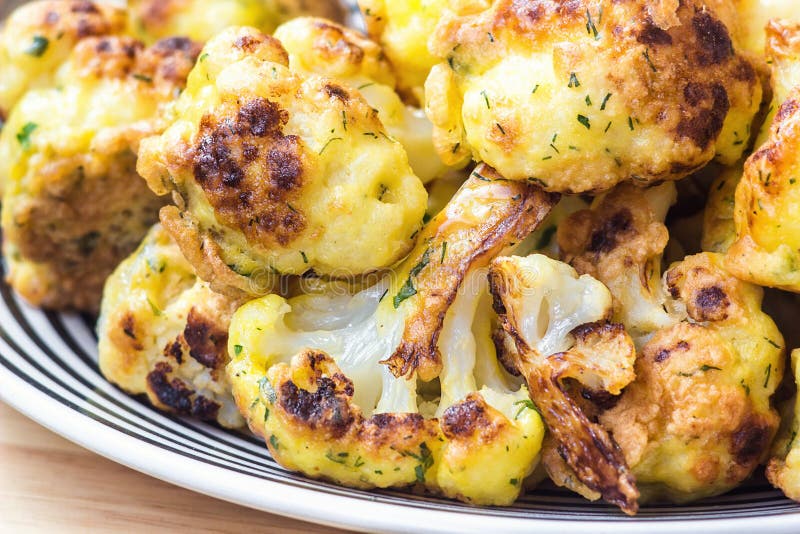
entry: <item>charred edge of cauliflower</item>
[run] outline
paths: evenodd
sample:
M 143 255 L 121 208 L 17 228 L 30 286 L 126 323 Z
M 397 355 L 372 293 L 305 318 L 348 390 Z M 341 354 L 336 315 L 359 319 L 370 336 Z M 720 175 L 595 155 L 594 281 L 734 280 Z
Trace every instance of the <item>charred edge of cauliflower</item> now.
M 236 295 L 260 296 L 270 291 L 284 275 L 298 275 L 311 272 L 328 277 L 353 277 L 387 267 L 402 258 L 411 248 L 425 211 L 425 189 L 410 167 L 404 148 L 387 134 L 375 111 L 358 91 L 339 84 L 336 80 L 291 69 L 287 52 L 278 41 L 251 28 L 229 28 L 207 43 L 170 117 L 171 126 L 162 135 L 143 140 L 139 154 L 138 170 L 157 194 L 173 192 L 177 206 L 163 210 L 161 220 L 200 275 L 218 291 Z
M 610 290 L 614 300 L 614 320 L 622 323 L 635 338 L 645 336 L 657 329 L 677 322 L 679 316 L 665 307 L 668 296 L 664 293 L 661 281 L 661 257 L 670 235 L 663 223 L 669 208 L 676 200 L 675 184 L 666 183 L 646 190 L 627 184 L 621 185 L 606 195 L 595 200 L 591 209 L 578 212 L 568 218 L 565 224 L 560 225 L 557 233 L 562 259 L 571 265 L 581 274 L 589 274 L 604 283 Z
M 663 498 L 683 502 L 722 493 L 736 486 L 749 476 L 766 454 L 778 424 L 778 417 L 771 405 L 771 398 L 783 375 L 784 341 L 774 322 L 761 310 L 762 288 L 738 280 L 724 269 L 723 256 L 703 252 L 673 265 L 664 277 L 670 295 L 685 308 L 686 320 L 657 331 L 641 350 L 636 366 L 637 379 L 625 391 L 615 406 L 599 415 L 601 423 L 612 431 L 636 477 L 644 499 Z
M 55 78 L 58 87 L 29 90 L 14 109 L 0 137 L 0 173 L 6 180 L 2 226 L 5 233 L 5 250 L 10 264 L 9 282 L 31 303 L 57 309 L 72 308 L 97 312 L 105 277 L 137 246 L 157 217 L 162 201 L 151 192 L 136 173 L 136 152 L 140 138 L 158 132 L 162 126 L 158 114 L 184 86 L 185 78 L 200 48 L 194 42 L 180 38 L 163 40 L 148 48 L 128 37 L 86 37 L 77 44 Z
M 459 286 L 469 270 L 485 265 L 507 247 L 517 244 L 535 229 L 558 201 L 558 197 L 532 185 L 510 182 L 486 165 L 479 165 L 445 209 L 427 224 L 419 238 L 425 246 L 417 248 L 402 264 L 407 267 L 398 270 L 399 279 L 405 282 L 393 295 L 398 306 L 411 307 L 414 311 L 406 322 L 404 334 L 400 346 L 385 362 L 396 377 L 415 374 L 424 381 L 432 380 L 441 371 L 441 359 L 435 347 L 447 310 L 456 297 Z M 413 294 L 416 298 L 404 303 L 406 297 Z
M 565 6 L 558 2 L 533 1 L 522 7 L 511 1 L 500 1 L 462 16 L 446 14 L 429 41 L 432 52 L 441 59 L 426 81 L 426 108 L 434 126 L 434 140 L 445 162 L 454 163 L 470 159 L 488 163 L 510 179 L 526 180 L 534 177 L 544 183 L 546 189 L 565 193 L 600 192 L 632 178 L 641 184 L 680 179 L 703 167 L 715 157 L 724 163 L 733 163 L 741 157 L 750 125 L 762 102 L 762 90 L 753 58 L 736 50 L 727 27 L 706 1 L 694 0 L 677 3 L 603 2 L 577 1 Z
M 783 491 L 788 498 L 800 502 L 800 440 L 798 440 L 798 432 L 800 432 L 800 396 L 796 395 L 793 404 L 793 414 L 787 428 L 783 429 L 774 443 L 772 449 L 772 457 L 769 461 L 766 472 L 768 480 L 777 488 Z M 792 351 L 791 362 L 795 384 L 800 384 L 800 348 Z
M 237 428 L 245 424 L 234 403 L 225 369 L 229 360 L 227 346 L 229 321 L 239 303 L 211 291 L 206 284 L 198 280 L 191 267 L 163 229 L 156 225 L 148 234 L 138 249 L 117 268 L 106 283 L 101 315 L 98 322 L 99 354 L 100 369 L 107 379 L 132 394 L 146 394 L 152 404 L 162 410 L 218 422 L 224 427 Z
M 745 163 L 743 176 L 736 189 L 734 217 L 736 232 L 736 239 L 727 252 L 726 261 L 728 269 L 740 278 L 760 285 L 769 286 L 800 293 L 800 237 L 800 224 L 795 216 L 796 207 L 800 201 L 800 192 L 795 184 L 800 170 L 800 158 L 796 155 L 800 145 L 800 87 L 796 87 L 778 108 L 766 141 Z
M 449 169 L 441 160 L 432 142 L 432 125 L 422 110 L 405 105 L 396 91 L 395 75 L 382 47 L 356 31 L 323 19 L 305 17 L 296 19 L 282 25 L 273 34 L 283 45 L 289 53 L 289 63 L 292 70 L 327 76 L 347 85 L 353 90 L 359 92 L 373 108 L 377 110 L 378 118 L 386 128 L 389 135 L 401 142 L 409 157 L 409 162 L 416 175 L 425 183 L 446 174 Z
M 634 378 L 633 365 L 636 355 L 632 340 L 621 325 L 606 323 L 611 310 L 611 295 L 603 284 L 587 275 L 580 276 L 569 266 L 541 255 L 533 255 L 525 258 L 515 257 L 494 259 L 490 272 L 490 285 L 495 307 L 505 331 L 514 340 L 516 352 L 509 356 L 527 381 L 531 398 L 538 408 L 557 444 L 558 451 L 581 483 L 627 513 L 634 514 L 637 509 L 638 490 L 620 449 L 604 428 L 590 420 L 568 393 L 563 380 L 573 379 L 592 391 L 617 395 Z
M 27 89 L 51 85 L 58 67 L 66 60 L 75 44 L 87 37 L 116 34 L 124 29 L 125 13 L 122 9 L 100 2 L 96 3 L 83 0 L 45 1 L 25 2 L 8 17 L 0 34 L 0 116 L 4 121 L 14 105 Z
M 396 273 L 355 295 L 311 294 L 286 300 L 273 294 L 250 302 L 235 313 L 230 330 L 229 349 L 233 358 L 228 370 L 237 404 L 253 430 L 264 437 L 277 461 L 292 469 L 357 487 L 391 487 L 418 483 L 437 493 L 479 504 L 509 504 L 517 497 L 537 460 L 544 431 L 540 418 L 527 399 L 527 391 L 498 366 L 492 340 L 486 277 L 479 267 L 536 227 L 556 199 L 531 186 L 502 180 L 484 168 L 481 175 L 474 175 L 455 196 L 448 207 L 423 230 L 415 250 L 398 268 Z M 424 361 L 410 361 L 405 374 L 396 376 L 381 362 L 396 356 L 399 347 L 417 345 L 426 351 Z M 435 383 L 418 385 L 425 371 L 439 378 L 439 392 Z

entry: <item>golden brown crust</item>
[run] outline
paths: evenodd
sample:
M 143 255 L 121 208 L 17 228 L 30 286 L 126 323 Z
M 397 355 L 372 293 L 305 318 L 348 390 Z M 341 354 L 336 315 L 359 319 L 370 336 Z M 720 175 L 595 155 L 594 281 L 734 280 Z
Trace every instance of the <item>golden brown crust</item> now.
M 743 136 L 762 98 L 754 61 L 736 50 L 726 26 L 712 9 L 700 0 L 648 3 L 630 0 L 588 0 L 561 2 L 542 0 L 497 0 L 479 14 L 444 17 L 430 43 L 435 54 L 448 62 L 436 68 L 451 72 L 452 78 L 432 74 L 426 86 L 437 134 L 441 156 L 456 161 L 470 156 L 489 163 L 510 179 L 525 179 L 533 175 L 544 181 L 548 190 L 563 192 L 603 191 L 628 178 L 645 183 L 679 179 L 704 166 L 719 152 L 726 161 L 734 162 L 743 148 L 726 137 Z M 525 77 L 525 83 L 538 83 L 536 94 L 520 97 L 519 90 L 505 92 L 492 77 L 497 67 L 510 60 L 544 61 L 540 81 Z M 549 112 L 544 105 L 567 107 L 571 114 L 561 116 L 560 122 L 540 121 L 541 130 L 533 131 L 525 115 L 508 108 L 507 99 L 527 110 Z M 445 88 L 454 83 L 472 92 L 464 98 L 463 121 L 452 122 L 453 113 L 440 109 Z M 614 137 L 636 137 L 637 143 L 618 152 Z M 721 138 L 730 111 L 742 124 Z M 569 139 L 548 152 L 547 141 L 556 133 L 562 138 L 569 132 Z M 601 110 L 582 103 L 588 91 L 591 102 L 609 95 Z M 569 154 L 567 142 L 584 155 Z M 480 108 L 483 98 L 474 98 L 482 88 L 486 110 Z
M 416 274 L 415 312 L 406 322 L 403 340 L 393 355 L 384 361 L 396 377 L 410 375 L 415 371 L 422 380 L 427 381 L 437 377 L 441 368 L 441 357 L 436 346 L 447 310 L 455 298 L 461 282 L 469 270 L 482 267 L 513 243 L 517 243 L 533 231 L 558 201 L 558 196 L 545 192 L 536 185 L 508 181 L 487 165 L 479 165 L 445 210 L 430 222 L 420 237 L 429 246 L 417 255 L 417 265 L 423 266 Z M 468 210 L 481 207 L 474 202 L 482 196 L 485 204 L 491 203 L 492 207 L 477 224 L 459 224 L 459 218 L 469 215 Z M 415 264 L 413 258 L 408 258 L 405 263 Z M 432 268 L 423 268 L 433 262 Z

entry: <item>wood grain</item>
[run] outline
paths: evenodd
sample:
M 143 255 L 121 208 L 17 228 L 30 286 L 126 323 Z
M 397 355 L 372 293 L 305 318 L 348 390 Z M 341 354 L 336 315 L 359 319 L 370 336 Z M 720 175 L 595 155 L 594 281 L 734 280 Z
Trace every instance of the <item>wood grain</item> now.
M 313 532 L 344 532 L 249 509 L 201 495 L 158 480 L 103 458 L 64 439 L 38 425 L 0 402 L 0 532 L 24 532 L 53 531 L 54 526 L 58 532 L 117 531 L 146 531 L 150 533 L 189 531 L 195 533 L 228 532 L 306 533 Z

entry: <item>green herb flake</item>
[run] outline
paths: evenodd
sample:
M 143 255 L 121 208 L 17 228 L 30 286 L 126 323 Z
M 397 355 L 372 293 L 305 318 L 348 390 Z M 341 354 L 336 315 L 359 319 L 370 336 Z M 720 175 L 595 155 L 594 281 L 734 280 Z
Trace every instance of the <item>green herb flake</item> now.
M 148 296 L 147 301 L 154 316 L 160 316 L 162 313 L 160 309 L 151 301 L 149 297 Z
M 764 388 L 768 387 L 771 375 L 771 368 L 772 366 L 770 362 L 767 367 L 765 371 L 765 380 L 763 386 Z
M 535 94 L 539 88 L 541 86 L 538 84 L 533 88 L 532 93 L 533 94 Z
M 781 349 L 782 347 L 772 340 L 766 337 L 764 337 L 765 342 L 766 341 L 775 348 L 777 349 Z
M 140 81 L 147 83 L 152 83 L 152 78 L 143 74 L 135 73 L 131 75 L 133 76 L 132 77 Z
M 304 251 L 300 251 L 300 253 L 304 263 L 307 264 L 309 263 L 308 260 L 307 256 Z
M 712 370 L 722 370 L 721 368 L 714 366 L 712 366 L 705 364 L 700 367 L 700 371 L 702 372 L 706 372 Z
M 611 93 L 607 93 L 602 102 L 600 108 L 601 111 L 604 111 L 608 102 L 612 95 Z
M 503 136 L 504 135 L 506 134 L 506 133 L 502 126 L 501 127 L 500 123 L 496 123 L 495 122 L 496 126 Z
M 577 117 L 578 122 L 579 122 L 585 127 L 588 129 L 591 129 L 591 126 L 589 118 L 581 114 L 578 114 Z
M 538 409 L 535 405 L 531 399 L 525 399 L 518 401 L 513 404 L 514 406 L 521 405 L 514 417 L 514 420 L 517 420 L 521 414 L 525 409 L 530 409 L 540 413 Z
M 443 242 L 441 255 L 440 262 L 441 263 L 443 264 L 446 256 L 448 243 L 446 242 L 447 241 Z
M 237 344 L 233 346 L 234 350 L 234 354 L 235 356 L 239 356 L 241 353 L 243 349 L 242 345 Z
M 19 142 L 23 149 L 28 150 L 31 146 L 31 142 L 30 138 L 33 132 L 38 128 L 37 124 L 32 122 L 28 122 L 22 126 L 22 127 L 16 135 L 17 142 Z
M 339 141 L 344 140 L 340 137 L 331 137 L 325 144 L 319 152 L 318 155 L 322 155 L 323 153 L 331 143 L 335 141 Z
M 479 93 L 483 96 L 487 109 L 491 109 L 491 105 L 490 105 L 488 97 L 485 90 L 483 90 Z
M 516 478 L 511 478 L 509 481 L 510 485 L 515 486 L 519 484 L 519 480 Z
M 272 434 L 269 439 L 270 444 L 275 450 L 279 450 L 279 443 L 277 437 L 273 434 Z
M 41 57 L 47 50 L 49 46 L 49 39 L 43 36 L 35 35 L 32 39 L 31 44 L 26 48 L 24 52 L 29 55 L 36 57 Z
M 591 13 L 588 8 L 586 12 L 587 20 L 586 28 L 588 34 L 593 35 L 595 40 L 599 40 L 599 33 L 595 24 L 592 19 Z
M 203 62 L 208 58 L 209 54 L 207 53 L 202 53 L 198 59 L 198 62 L 202 63 Z
M 745 390 L 746 396 L 749 396 L 750 394 L 750 386 L 745 383 L 744 379 L 741 379 L 740 384 L 743 388 Z
M 577 88 L 581 85 L 579 80 L 575 72 L 572 72 L 569 79 L 568 88 Z
M 631 131 L 634 131 L 634 125 L 633 120 L 631 116 L 629 116 L 628 119 L 628 124 Z
M 657 69 L 653 63 L 649 55 L 649 49 L 645 49 L 643 53 L 642 54 L 649 66 L 653 72 L 657 72 Z
M 359 90 L 361 90 L 376 84 L 374 82 L 370 82 L 361 85 L 356 88 Z

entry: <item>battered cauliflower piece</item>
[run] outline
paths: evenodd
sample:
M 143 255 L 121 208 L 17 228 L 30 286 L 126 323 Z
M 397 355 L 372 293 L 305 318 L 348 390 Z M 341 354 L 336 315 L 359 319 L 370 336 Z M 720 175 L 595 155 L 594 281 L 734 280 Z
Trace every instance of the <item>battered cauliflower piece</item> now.
M 253 26 L 266 33 L 272 33 L 278 25 L 287 20 L 300 15 L 311 14 L 339 20 L 343 16 L 341 2 L 326 0 L 128 0 L 130 32 L 146 42 L 150 43 L 162 38 L 174 36 L 185 36 L 198 41 L 207 41 L 230 26 Z
M 199 280 L 170 237 L 160 226 L 156 225 L 148 234 L 138 249 L 117 268 L 106 283 L 101 314 L 98 325 L 100 368 L 106 378 L 131 394 L 146 394 L 154 406 L 181 415 L 190 415 L 231 428 L 243 427 L 244 422 L 234 402 L 225 369 L 229 360 L 227 346 L 230 318 L 240 303 L 211 291 L 207 284 Z
M 751 56 L 737 52 L 727 29 L 714 10 L 701 1 L 659 2 L 584 0 L 570 2 L 495 0 L 487 9 L 461 16 L 446 11 L 428 45 L 441 60 L 425 82 L 426 109 L 434 125 L 434 141 L 444 161 L 451 164 L 471 159 L 488 163 L 509 179 L 536 181 L 548 190 L 575 193 L 604 191 L 629 178 L 642 184 L 681 179 L 714 159 L 731 165 L 741 157 L 751 123 L 762 102 L 762 88 Z
M 738 20 L 742 46 L 746 49 L 760 55 L 764 53 L 766 41 L 765 29 L 772 19 L 782 19 L 800 22 L 800 14 L 796 0 L 734 0 L 739 14 Z
M 686 319 L 672 326 L 659 329 L 643 347 L 636 363 L 636 381 L 627 387 L 617 405 L 600 415 L 600 422 L 611 430 L 636 478 L 643 497 L 649 500 L 663 498 L 681 502 L 702 498 L 728 491 L 746 479 L 765 456 L 779 423 L 778 413 L 770 407 L 770 399 L 783 376 L 784 341 L 773 320 L 761 311 L 762 288 L 738 280 L 725 270 L 723 256 L 712 253 L 701 253 L 674 264 L 665 275 L 665 285 L 672 298 L 686 310 Z
M 26 90 L 51 86 L 58 68 L 67 59 L 75 45 L 83 38 L 121 33 L 125 25 L 125 14 L 123 10 L 103 3 L 95 3 L 83 0 L 48 0 L 22 3 L 6 20 L 0 38 L 0 118 L 4 122 L 13 107 Z M 0 192 L 2 189 L 2 178 L 0 178 Z
M 506 355 L 514 369 L 523 375 L 530 389 L 531 398 L 543 416 L 559 454 L 582 484 L 631 515 L 637 511 L 638 491 L 619 448 L 603 427 L 593 422 L 570 395 L 566 379 L 573 379 L 590 392 L 617 395 L 634 379 L 633 366 L 636 354 L 633 342 L 621 325 L 606 322 L 611 312 L 612 296 L 602 283 L 587 275 L 579 276 L 572 267 L 542 255 L 533 255 L 526 257 L 505 257 L 494 260 L 490 272 L 490 286 L 503 329 L 513 342 L 513 348 Z
M 614 320 L 624 324 L 628 332 L 636 338 L 647 335 L 658 329 L 675 323 L 680 319 L 673 311 L 665 307 L 668 296 L 661 285 L 661 258 L 669 237 L 664 221 L 669 208 L 676 200 L 675 184 L 666 183 L 656 187 L 644 190 L 631 184 L 622 184 L 606 195 L 596 199 L 590 209 L 577 212 L 559 226 L 557 236 L 562 258 L 580 273 L 594 276 L 609 288 L 614 300 Z
M 250 302 L 237 311 L 231 323 L 229 345 L 232 361 L 228 368 L 235 398 L 252 431 L 264 437 L 274 458 L 287 468 L 358 488 L 407 486 L 417 483 L 432 491 L 475 504 L 502 505 L 513 503 L 537 461 L 544 430 L 539 414 L 529 406 L 527 390 L 505 372 L 497 362 L 491 338 L 490 313 L 485 268 L 491 258 L 508 249 L 539 224 L 557 199 L 534 187 L 502 180 L 489 169 L 482 168 L 467 181 L 445 210 L 424 227 L 416 247 L 394 273 L 355 295 L 328 294 L 306 295 L 287 300 L 272 294 Z
M 334 80 L 290 69 L 288 54 L 278 41 L 251 28 L 230 28 L 207 43 L 168 121 L 172 124 L 163 134 L 142 141 L 137 169 L 159 196 L 172 192 L 177 204 L 161 210 L 161 221 L 199 274 L 214 290 L 233 296 L 267 294 L 282 276 L 312 272 L 319 275 L 351 277 L 390 266 L 410 251 L 426 208 L 426 191 L 413 172 L 402 144 L 390 138 L 374 110 L 359 92 Z
M 307 18 L 298 18 L 279 27 L 273 35 L 280 41 L 289 54 L 289 65 L 293 71 L 325 76 L 347 85 L 349 89 L 360 92 L 370 106 L 377 110 L 378 117 L 390 136 L 398 140 L 407 151 L 411 166 L 417 176 L 426 183 L 445 174 L 449 169 L 439 158 L 432 141 L 432 125 L 421 109 L 405 105 L 396 91 L 396 83 L 392 68 L 380 46 L 357 32 L 323 19 Z
M 800 196 L 797 179 L 800 174 L 800 56 L 800 24 L 772 21 L 767 29 L 768 38 L 767 53 L 772 62 L 775 98 L 774 113 L 766 140 L 746 161 L 742 178 L 736 190 L 734 216 L 736 239 L 728 251 L 726 258 L 728 269 L 739 278 L 762 285 L 800 292 L 800 221 L 797 216 Z
M 786 496 L 796 501 L 800 501 L 800 442 L 797 438 L 800 430 L 800 396 L 795 396 L 794 412 L 789 426 L 773 444 L 773 455 L 769 462 L 766 472 L 767 477 L 772 484 L 783 491 Z M 800 366 L 798 362 L 800 358 L 800 348 L 792 351 L 791 362 L 795 383 L 800 385 Z
M 9 283 L 32 304 L 57 309 L 69 308 L 97 312 L 104 281 L 121 260 L 132 252 L 157 218 L 157 209 L 163 204 L 136 174 L 136 154 L 139 140 L 164 128 L 157 114 L 180 90 L 200 48 L 183 38 L 165 39 L 146 49 L 139 42 L 127 37 L 94 37 L 81 40 L 56 77 L 54 88 L 29 90 L 13 110 L 0 137 L 0 175 L 7 177 L 2 208 L 2 225 Z

